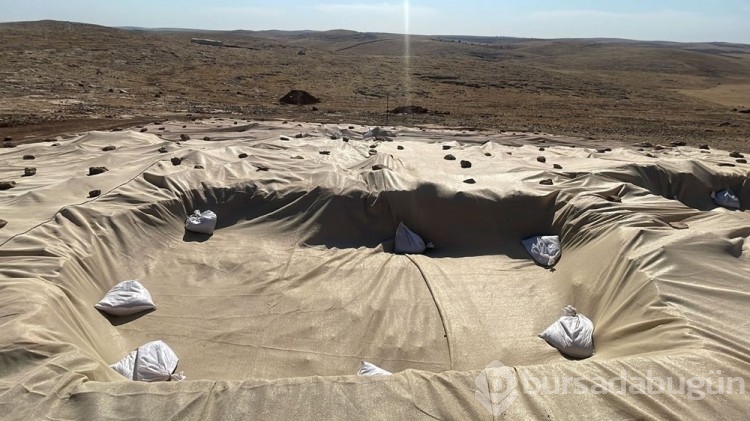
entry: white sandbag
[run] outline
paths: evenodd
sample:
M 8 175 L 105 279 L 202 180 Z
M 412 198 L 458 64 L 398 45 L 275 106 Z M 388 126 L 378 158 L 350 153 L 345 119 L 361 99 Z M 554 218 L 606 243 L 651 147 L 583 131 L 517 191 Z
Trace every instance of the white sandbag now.
M 377 366 L 368 362 L 362 361 L 357 375 L 362 376 L 383 376 L 392 375 L 392 373 Z
M 394 244 L 394 252 L 402 254 L 421 254 L 428 248 L 432 248 L 435 246 L 431 243 L 425 244 L 424 240 L 418 235 L 412 231 L 401 222 L 398 227 L 395 235 Z
M 534 261 L 543 266 L 550 267 L 555 266 L 561 255 L 560 241 L 558 235 L 553 235 L 551 236 L 534 236 L 521 241 L 523 245 L 534 260 Z
M 195 210 L 193 214 L 189 216 L 186 221 L 185 226 L 188 231 L 206 234 L 212 234 L 216 226 L 217 219 L 217 215 L 213 212 L 209 210 L 201 213 L 199 210 Z
M 105 313 L 116 316 L 125 316 L 156 308 L 152 298 L 149 292 L 141 283 L 136 280 L 127 280 L 119 283 L 112 288 L 94 307 Z
M 590 319 L 578 313 L 574 307 L 568 305 L 563 310 L 565 315 L 561 317 L 543 332 L 539 336 L 565 355 L 575 358 L 587 358 L 594 354 L 593 337 L 594 325 Z
M 116 371 L 131 380 L 148 382 L 173 380 L 180 381 L 186 377 L 181 373 L 177 374 L 173 374 L 177 366 L 179 359 L 171 348 L 162 341 L 154 341 L 143 345 L 118 362 L 110 366 Z
M 723 207 L 727 208 L 738 209 L 740 208 L 740 202 L 738 198 L 731 190 L 727 189 L 716 192 L 712 192 L 711 196 L 716 204 Z

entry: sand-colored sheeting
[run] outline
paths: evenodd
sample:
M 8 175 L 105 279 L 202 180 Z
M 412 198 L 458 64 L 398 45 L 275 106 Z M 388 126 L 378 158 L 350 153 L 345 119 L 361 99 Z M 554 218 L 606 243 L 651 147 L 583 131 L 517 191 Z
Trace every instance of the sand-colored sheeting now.
M 746 320 L 749 301 L 750 165 L 738 163 L 724 151 L 677 147 L 658 151 L 621 147 L 600 153 L 586 141 L 557 136 L 393 127 L 390 139 L 362 139 L 369 127 L 210 119 L 148 126 L 149 131 L 92 132 L 70 139 L 0 150 L 0 181 L 16 181 L 16 187 L 0 192 L 0 217 L 9 222 L 0 232 L 0 410 L 11 419 L 247 419 L 252 418 L 493 419 L 475 396 L 477 376 L 495 359 L 510 368 L 489 368 L 490 377 L 585 378 L 584 384 L 621 375 L 684 378 L 735 377 L 750 381 L 750 326 Z M 735 391 L 694 400 L 685 394 L 522 393 L 503 410 L 507 418 L 619 418 L 740 419 L 750 411 L 750 398 Z M 127 381 L 108 367 L 133 349 L 151 340 L 164 340 L 178 354 L 187 381 L 152 384 Z M 595 356 L 583 361 L 568 360 L 538 337 L 568 303 L 595 322 Z M 106 317 L 93 306 L 114 284 L 137 278 L 150 290 L 157 310 L 127 318 Z M 535 265 L 521 245 L 522 238 L 555 233 L 562 239 L 562 258 L 553 271 Z M 393 232 L 401 221 L 437 247 L 423 255 L 394 255 Z M 184 220 L 195 209 L 216 211 L 219 225 L 211 237 L 184 232 Z M 731 211 L 715 206 L 709 194 L 727 187 L 740 196 L 743 211 Z M 390 377 L 364 378 L 354 376 L 362 359 L 395 373 Z M 101 175 L 86 175 L 94 165 L 110 169 Z M 37 167 L 37 175 L 21 177 L 28 166 Z M 609 194 L 623 198 L 621 203 L 605 200 Z M 687 229 L 672 228 L 674 222 L 686 223 Z M 102 195 L 87 197 L 96 188 Z

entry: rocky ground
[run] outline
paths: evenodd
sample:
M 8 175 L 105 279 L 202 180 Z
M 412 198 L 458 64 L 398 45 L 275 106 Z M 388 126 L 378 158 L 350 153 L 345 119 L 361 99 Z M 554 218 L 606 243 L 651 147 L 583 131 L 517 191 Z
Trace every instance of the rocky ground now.
M 750 46 L 729 44 L 687 44 L 592 40 L 529 40 L 502 38 L 409 37 L 408 48 L 403 36 L 342 31 L 318 32 L 164 32 L 128 30 L 45 20 L 41 22 L 0 24 L 0 138 L 13 143 L 38 141 L 61 134 L 142 125 L 155 120 L 220 116 L 260 120 L 275 119 L 321 122 L 350 122 L 368 125 L 435 125 L 549 133 L 632 142 L 707 144 L 732 150 L 744 150 L 750 131 Z M 313 105 L 285 105 L 278 100 L 293 89 L 306 90 L 321 101 Z M 222 40 L 224 47 L 190 43 L 194 37 Z M 385 113 L 396 108 L 420 112 L 407 114 Z

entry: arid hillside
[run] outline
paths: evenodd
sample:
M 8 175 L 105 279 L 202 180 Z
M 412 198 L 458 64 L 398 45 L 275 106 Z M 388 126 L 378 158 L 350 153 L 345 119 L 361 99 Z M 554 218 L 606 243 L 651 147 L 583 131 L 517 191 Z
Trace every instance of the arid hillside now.
M 233 115 L 251 119 L 296 119 L 310 121 L 413 125 L 436 124 L 465 127 L 553 133 L 634 142 L 668 143 L 674 141 L 742 149 L 750 134 L 750 46 L 720 43 L 688 44 L 599 39 L 579 40 L 539 40 L 483 37 L 409 36 L 349 32 L 155 31 L 117 29 L 66 22 L 46 21 L 0 24 L 0 134 L 15 141 L 33 141 L 58 132 L 108 128 L 180 115 Z M 292 89 L 306 90 L 322 101 L 314 107 L 282 105 L 278 100 Z M 387 114 L 384 110 L 410 105 L 427 108 L 428 114 Z M 193 44 L 191 38 L 206 38 L 223 41 L 224 47 Z

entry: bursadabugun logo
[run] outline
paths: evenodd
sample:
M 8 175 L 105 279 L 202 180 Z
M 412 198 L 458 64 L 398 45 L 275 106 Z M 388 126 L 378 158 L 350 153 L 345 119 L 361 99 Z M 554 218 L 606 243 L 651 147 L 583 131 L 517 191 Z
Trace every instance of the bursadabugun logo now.
M 506 367 L 502 362 L 495 360 L 486 367 L 475 379 L 475 384 L 477 388 L 475 392 L 475 397 L 489 412 L 495 416 L 499 416 L 519 397 L 518 384 L 518 380 L 514 369 L 510 367 Z

